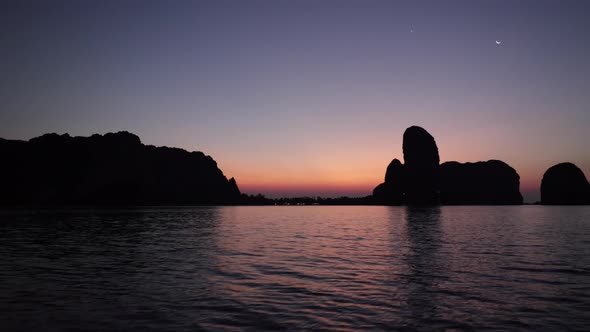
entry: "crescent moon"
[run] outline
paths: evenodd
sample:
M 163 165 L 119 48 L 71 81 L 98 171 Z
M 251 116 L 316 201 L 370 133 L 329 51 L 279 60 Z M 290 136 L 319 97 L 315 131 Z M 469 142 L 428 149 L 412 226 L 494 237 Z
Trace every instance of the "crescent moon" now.
M 494 42 L 498 45 L 500 45 L 502 42 L 498 40 L 497 40 Z

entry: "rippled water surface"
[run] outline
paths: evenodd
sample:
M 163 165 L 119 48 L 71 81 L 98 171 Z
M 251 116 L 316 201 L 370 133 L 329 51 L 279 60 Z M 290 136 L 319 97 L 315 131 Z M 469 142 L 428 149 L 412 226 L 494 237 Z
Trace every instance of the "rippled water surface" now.
M 255 207 L 41 210 L 0 210 L 0 329 L 4 331 L 119 330 L 149 331 L 240 330 L 423 330 L 433 329 L 480 330 L 485 328 L 514 330 L 565 329 L 590 330 L 590 207 L 445 207 L 437 208 L 308 206 L 304 207 Z

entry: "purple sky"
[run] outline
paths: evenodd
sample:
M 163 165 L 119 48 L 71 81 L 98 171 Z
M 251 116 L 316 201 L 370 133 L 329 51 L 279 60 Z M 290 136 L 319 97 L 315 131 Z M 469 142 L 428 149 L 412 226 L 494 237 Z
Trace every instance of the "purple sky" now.
M 557 162 L 572 161 L 590 175 L 589 131 L 590 119 L 590 1 L 151 1 L 38 1 L 1 1 L 0 10 L 0 138 L 26 139 L 49 132 L 85 135 L 125 130 L 138 134 L 144 143 L 200 150 L 213 156 L 227 176 L 235 176 L 242 190 L 248 193 L 262 192 L 269 195 L 366 195 L 382 180 L 387 164 L 395 157 L 402 159 L 401 142 L 404 129 L 415 124 L 426 128 L 437 140 L 442 161 L 504 160 L 519 172 L 525 201 L 536 201 L 542 172 Z

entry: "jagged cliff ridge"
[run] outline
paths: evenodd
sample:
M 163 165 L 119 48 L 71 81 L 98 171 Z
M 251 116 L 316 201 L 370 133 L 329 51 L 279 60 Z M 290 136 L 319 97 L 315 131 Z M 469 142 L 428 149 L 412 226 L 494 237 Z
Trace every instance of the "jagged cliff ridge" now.
M 572 163 L 566 162 L 551 166 L 544 174 L 541 184 L 541 203 L 545 205 L 586 205 L 590 204 L 590 185 L 581 169 Z
M 2 160 L 0 167 L 0 205 L 110 205 L 199 204 L 234 204 L 240 200 L 240 192 L 234 179 L 227 179 L 212 158 L 200 152 L 189 152 L 176 148 L 150 146 L 142 144 L 138 136 L 127 132 L 120 132 L 86 137 L 72 137 L 68 135 L 47 134 L 27 141 L 21 141 L 0 139 L 0 153 Z
M 519 189 L 519 176 L 514 169 L 504 162 L 497 160 L 491 160 L 486 162 L 468 163 L 449 162 L 439 165 L 439 155 L 438 148 L 434 139 L 427 131 L 420 127 L 413 126 L 405 130 L 403 137 L 403 152 L 405 165 L 395 158 L 388 166 L 384 182 L 376 187 L 373 192 L 374 201 L 379 204 L 402 205 L 429 205 L 433 204 L 466 205 L 506 205 L 523 204 L 523 199 Z

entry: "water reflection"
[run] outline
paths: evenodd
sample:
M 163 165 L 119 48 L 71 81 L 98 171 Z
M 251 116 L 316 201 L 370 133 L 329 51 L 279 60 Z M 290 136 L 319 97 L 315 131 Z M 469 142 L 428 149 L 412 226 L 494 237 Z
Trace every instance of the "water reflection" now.
M 155 331 L 312 330 L 335 331 L 380 330 L 543 330 L 586 330 L 590 323 L 586 309 L 590 304 L 588 245 L 590 209 L 567 209 L 560 216 L 544 207 L 453 207 L 431 208 L 379 207 L 310 207 L 252 207 L 83 210 L 54 212 L 0 211 L 0 299 L 0 306 L 10 309 L 0 313 L 3 330 L 94 330 Z
M 175 306 L 191 306 L 197 299 L 210 297 L 210 284 L 204 275 L 212 264 L 215 248 L 214 240 L 219 218 L 219 208 L 176 208 L 172 209 L 117 209 L 96 211 L 88 209 L 61 211 L 55 210 L 25 211 L 0 211 L 0 257 L 11 257 L 0 264 L 0 279 L 7 281 L 0 292 L 0 304 L 10 300 L 13 315 L 2 320 L 4 329 L 43 330 L 46 326 L 61 327 L 74 326 L 80 330 L 95 330 L 98 325 L 101 330 L 142 330 L 148 320 L 154 330 L 163 330 L 172 324 L 181 329 L 191 327 L 194 319 L 192 310 L 177 312 Z
M 443 259 L 439 254 L 442 242 L 441 219 L 441 211 L 439 207 L 407 207 L 405 221 L 408 244 L 408 251 L 404 258 L 408 271 L 402 283 L 406 284 L 407 293 L 407 300 L 406 307 L 403 313 L 405 326 L 416 327 L 427 327 L 434 323 L 440 316 L 440 303 L 437 293 L 437 285 L 444 277 L 445 272 Z

